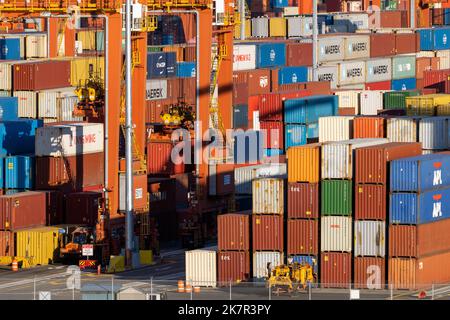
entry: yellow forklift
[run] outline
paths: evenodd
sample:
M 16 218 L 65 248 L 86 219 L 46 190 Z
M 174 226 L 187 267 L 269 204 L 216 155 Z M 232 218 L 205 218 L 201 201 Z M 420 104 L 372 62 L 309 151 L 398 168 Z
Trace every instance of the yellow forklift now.
M 293 262 L 290 258 L 288 264 L 276 266 L 273 270 L 268 263 L 268 271 L 267 286 L 272 289 L 274 289 L 274 293 L 279 295 L 281 293 L 288 293 L 305 291 L 313 284 L 317 283 L 317 275 L 314 269 L 317 263 L 315 259 L 313 259 L 313 264 Z

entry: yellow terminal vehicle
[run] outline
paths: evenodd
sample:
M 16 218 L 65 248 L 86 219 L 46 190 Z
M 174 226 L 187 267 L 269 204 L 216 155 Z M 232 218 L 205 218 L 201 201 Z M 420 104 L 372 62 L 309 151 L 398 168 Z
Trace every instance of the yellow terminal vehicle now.
M 314 271 L 314 268 L 317 262 L 313 258 L 313 266 L 308 263 L 301 263 L 289 261 L 287 265 L 276 266 L 273 270 L 268 265 L 270 276 L 268 277 L 267 284 L 269 288 L 276 289 L 276 293 L 278 294 L 284 291 L 290 293 L 294 291 L 299 291 L 307 289 L 309 284 L 313 284 L 317 282 L 317 275 Z

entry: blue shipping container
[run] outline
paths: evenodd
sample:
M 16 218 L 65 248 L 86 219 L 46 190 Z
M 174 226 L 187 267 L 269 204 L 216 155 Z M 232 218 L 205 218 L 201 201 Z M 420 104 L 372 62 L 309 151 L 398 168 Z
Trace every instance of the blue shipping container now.
M 278 85 L 297 83 L 307 82 L 308 80 L 308 69 L 309 68 L 300 66 L 298 67 L 284 67 L 279 69 L 278 74 Z
M 392 80 L 391 85 L 391 89 L 395 91 L 399 91 L 412 90 L 416 89 L 416 79 L 414 78 L 408 78 L 406 79 Z
M 450 9 L 444 9 L 444 24 L 446 25 L 450 25 Z
M 294 124 L 292 125 L 286 125 L 285 130 L 285 150 L 286 150 L 291 147 L 305 145 L 307 142 L 307 127 L 304 125 L 300 125 Z
M 423 193 L 392 193 L 390 196 L 390 221 L 394 224 L 419 224 L 432 222 L 450 218 L 450 192 L 450 188 L 427 191 Z
M 36 129 L 43 126 L 43 121 L 35 119 L 21 119 L 23 120 L 9 121 L 4 121 L 0 122 L 0 156 L 4 156 L 26 154 L 34 154 L 35 150 L 35 135 Z
M 176 76 L 176 54 L 173 52 L 151 52 L 147 54 L 147 79 L 159 78 L 174 77 Z
M 245 131 L 243 130 L 237 130 L 233 133 L 234 141 L 234 160 L 236 164 L 252 163 L 256 163 L 261 160 L 264 156 L 264 141 L 261 131 L 249 129 Z
M 4 166 L 5 170 L 5 189 L 34 189 L 34 175 L 35 162 L 33 156 L 11 156 L 5 158 L 5 162 Z
M 18 120 L 18 98 L 16 97 L 0 97 L 0 121 L 11 121 Z
M 284 150 L 280 149 L 264 149 L 264 156 L 266 157 L 270 157 L 279 156 L 284 154 Z
M 233 128 L 236 129 L 247 129 L 249 120 L 248 119 L 248 105 L 235 105 L 237 106 L 233 106 Z
M 434 50 L 434 46 L 433 31 L 432 29 L 424 29 L 416 31 L 419 33 L 420 39 L 420 50 L 423 51 L 427 51 Z
M 184 78 L 195 77 L 196 75 L 196 63 L 194 62 L 180 62 L 178 63 L 177 64 L 177 69 L 176 74 L 177 72 L 177 77 Z
M 21 59 L 20 50 L 20 40 L 17 38 L 3 38 L 5 39 L 0 39 L 0 60 L 19 60 Z
M 318 261 L 317 257 L 313 256 L 299 255 L 296 255 L 288 257 L 291 258 L 293 263 L 305 264 L 309 264 L 309 265 L 314 267 L 314 272 L 318 273 Z
M 319 117 L 332 116 L 337 115 L 338 103 L 338 96 L 330 95 L 323 95 L 321 96 L 314 96 L 302 98 L 287 100 L 284 103 L 284 118 L 285 123 L 305 124 L 318 123 Z
M 167 75 L 167 77 L 176 77 L 177 71 L 177 64 L 176 53 L 174 52 L 167 52 L 166 55 L 167 67 L 166 71 Z
M 288 0 L 272 0 L 272 7 L 277 8 L 281 8 L 288 7 L 289 5 Z
M 310 139 L 314 139 L 319 137 L 319 128 L 318 123 L 307 124 L 307 138 Z
M 19 193 L 28 191 L 29 190 L 19 189 L 9 189 L 5 190 L 5 195 L 11 195 Z
M 4 189 L 4 163 L 5 159 L 2 157 L 0 157 L 0 189 Z
M 278 67 L 284 66 L 286 63 L 286 47 L 285 43 L 265 43 L 257 45 L 257 68 L 261 68 Z
M 396 160 L 390 162 L 390 190 L 394 192 L 408 191 L 413 192 L 421 192 L 450 186 L 450 154 L 430 154 L 414 157 L 405 158 Z
M 444 28 L 438 28 L 434 29 L 434 50 L 446 50 L 450 49 L 450 28 L 446 27 L 442 27 Z

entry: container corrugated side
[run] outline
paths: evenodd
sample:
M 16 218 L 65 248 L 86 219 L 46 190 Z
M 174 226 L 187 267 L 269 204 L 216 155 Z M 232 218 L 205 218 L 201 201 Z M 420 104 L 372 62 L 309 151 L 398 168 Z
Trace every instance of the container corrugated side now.
M 0 256 L 9 256 L 11 257 L 15 255 L 14 244 L 14 236 L 13 232 L 9 231 L 0 231 Z
M 380 184 L 357 184 L 355 187 L 355 196 L 354 194 L 355 202 L 355 219 L 380 220 L 387 220 L 387 203 L 386 185 Z
M 319 243 L 319 235 L 318 231 L 319 225 L 319 221 L 311 219 L 294 219 L 292 220 L 288 220 L 287 225 L 287 251 L 288 255 L 295 255 L 299 254 L 312 255 L 317 255 L 319 250 L 318 241 Z
M 355 221 L 354 228 L 355 226 L 354 237 L 354 256 L 364 256 L 385 257 L 386 249 L 386 223 L 383 221 Z
M 288 188 L 287 195 L 288 199 L 287 214 L 288 218 L 294 219 L 301 218 L 319 218 L 319 183 L 295 183 L 288 183 Z
M 417 241 L 417 232 L 416 226 L 408 225 L 389 225 L 389 257 L 417 257 L 417 248 L 418 250 Z M 439 223 L 438 221 L 433 223 Z
M 339 63 L 339 77 L 338 86 L 346 86 L 351 85 L 364 84 L 366 80 L 366 70 L 365 61 L 347 61 Z
M 228 251 L 221 251 L 217 253 L 218 257 L 218 286 L 228 286 L 232 283 L 237 283 L 248 280 L 250 277 L 250 252 Z
M 315 183 L 319 182 L 320 173 L 320 169 L 319 165 L 320 161 L 320 154 L 321 144 L 309 144 L 309 145 L 297 147 L 289 148 L 287 152 L 288 164 L 288 182 L 308 182 Z
M 20 257 L 25 257 L 30 259 L 30 263 L 32 266 L 41 265 L 46 265 L 54 263 L 58 258 L 59 241 L 60 229 L 56 227 L 46 227 L 42 228 L 38 228 L 16 231 L 16 255 Z
M 25 37 L 25 53 L 26 59 L 33 58 L 46 58 L 48 54 L 47 49 L 47 36 L 45 35 L 29 35 Z
M 333 116 L 329 117 L 319 117 L 319 142 L 324 142 L 337 141 L 348 140 L 352 138 L 353 128 L 353 116 Z
M 9 63 L 0 63 L 0 90 L 3 90 L 8 91 L 12 90 L 12 65 Z
M 204 250 L 194 250 L 190 251 L 186 251 L 185 256 L 185 261 L 186 283 L 195 286 L 212 287 L 216 287 L 217 283 L 217 272 L 216 251 Z
M 277 252 L 264 251 L 262 252 L 253 252 L 253 278 L 264 278 L 268 276 L 267 263 L 271 263 L 272 271 L 276 267 L 282 264 L 284 258 L 283 253 Z
M 333 252 L 352 252 L 352 217 L 331 216 L 321 217 L 321 251 L 324 252 L 332 251 Z
M 316 69 L 317 77 L 318 81 L 323 82 L 328 81 L 326 82 L 330 82 L 330 88 L 332 89 L 336 89 L 338 84 L 338 76 L 339 78 L 338 66 L 320 66 Z M 308 68 L 308 81 L 313 81 L 313 80 L 312 67 Z
M 57 117 L 58 121 L 83 121 L 83 117 L 73 115 L 74 107 L 78 104 L 79 100 L 78 97 L 69 97 L 71 96 L 67 97 L 59 98 L 59 100 L 57 104 Z
M 449 117 L 432 117 L 430 118 L 424 118 L 419 121 L 419 140 L 422 144 L 423 149 L 434 150 L 446 150 L 450 147 L 449 140 Z
M 33 91 L 14 91 L 13 96 L 18 98 L 18 116 L 22 118 L 37 118 L 37 93 Z
M 27 189 L 29 190 L 34 189 L 35 171 L 35 164 L 34 157 L 30 156 L 9 156 L 4 159 L 4 175 L 5 173 L 4 181 L 6 189 Z
M 286 164 L 262 164 L 260 165 L 238 167 L 235 168 L 235 182 L 236 194 L 252 194 L 252 180 L 257 178 L 264 177 L 276 177 L 285 178 L 287 174 L 287 168 Z
M 322 216 L 327 215 L 334 215 L 338 216 L 342 215 L 347 216 L 352 216 L 352 196 L 353 192 L 352 187 L 352 181 L 348 180 L 322 180 L 321 185 L 321 212 Z
M 253 204 L 253 213 L 258 214 L 277 214 L 282 215 L 284 212 L 284 180 L 275 178 L 262 178 L 253 180 L 252 184 Z
M 345 56 L 344 38 L 340 36 L 338 37 L 323 37 L 319 38 L 318 47 L 318 59 L 321 64 L 321 62 L 336 61 L 340 61 L 344 60 Z
M 392 60 L 389 58 L 383 58 L 381 59 L 372 59 L 366 61 L 366 82 L 369 83 L 388 81 L 392 80 Z
M 322 288 L 349 288 L 352 280 L 352 272 L 351 253 L 326 252 L 321 254 L 320 282 Z
M 252 18 L 251 21 L 251 25 L 252 37 L 257 38 L 268 38 L 269 36 L 269 18 L 263 17 L 260 17 L 256 18 Z
M 357 114 L 358 112 L 359 114 L 359 99 L 360 91 L 358 90 L 347 90 L 343 91 L 338 91 L 334 94 L 338 96 L 338 100 L 339 108 L 354 108 Z
M 418 141 L 419 130 L 418 119 L 417 117 L 399 117 L 395 118 L 387 118 L 386 129 L 387 133 L 386 136 L 390 142 L 414 142 Z
M 234 59 L 233 64 L 233 71 L 246 70 L 252 70 L 256 68 L 256 45 L 234 45 L 233 49 L 234 51 L 233 55 Z
M 404 56 L 397 56 L 393 58 L 392 59 L 392 79 L 397 80 L 399 79 L 412 78 L 416 76 L 416 59 L 415 55 L 406 55 Z
M 375 90 L 371 91 L 362 91 L 360 94 L 360 110 L 359 114 L 364 115 L 377 115 L 379 110 L 383 110 L 383 95 L 385 91 L 378 90 Z
M 243 251 L 250 250 L 250 233 L 249 214 L 226 214 L 224 215 L 218 215 L 217 219 L 218 229 L 218 248 L 220 251 L 233 250 L 239 250 Z
M 355 117 L 353 125 L 353 138 L 385 138 L 385 121 L 383 117 L 371 116 L 373 117 Z
M 283 252 L 284 244 L 284 223 L 282 215 L 260 215 L 252 214 L 252 249 L 255 251 L 276 251 Z
M 385 266 L 386 262 L 385 258 L 375 257 L 355 257 L 353 266 L 354 278 L 354 284 L 355 288 L 360 289 L 381 289 L 385 288 L 385 278 L 386 268 Z
M 345 46 L 345 60 L 356 59 L 362 59 L 370 57 L 370 36 L 366 35 L 357 35 L 345 37 L 344 48 Z

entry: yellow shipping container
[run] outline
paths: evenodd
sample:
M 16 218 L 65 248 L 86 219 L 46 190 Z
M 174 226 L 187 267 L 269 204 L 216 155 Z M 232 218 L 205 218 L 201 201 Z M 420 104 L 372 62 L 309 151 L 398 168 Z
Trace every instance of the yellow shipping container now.
M 176 54 L 176 61 L 179 62 L 183 62 L 184 60 L 184 48 L 180 46 L 168 46 L 170 47 L 165 47 L 163 48 L 163 52 L 175 52 Z
M 450 94 L 432 94 L 430 95 L 426 95 L 410 97 L 406 97 L 406 111 L 407 115 L 411 116 L 418 115 L 426 115 L 431 116 L 435 115 L 437 106 L 442 105 L 450 104 Z
M 48 54 L 47 49 L 47 36 L 45 35 L 29 35 L 31 36 L 26 36 L 25 41 L 25 55 L 26 59 L 33 58 L 46 58 Z
M 79 58 L 75 58 L 71 60 L 71 86 L 77 86 L 80 81 L 86 81 L 89 77 L 89 65 L 92 64 L 94 72 L 102 79 L 104 79 L 105 67 L 105 62 L 103 57 L 83 57 Z
M 16 242 L 16 256 L 27 258 L 32 266 L 41 265 L 47 265 L 53 263 L 59 256 L 59 249 L 60 239 L 59 228 L 53 227 L 43 227 L 39 228 L 36 228 L 20 230 L 15 232 Z
M 320 152 L 321 144 L 317 143 L 308 145 L 293 147 L 289 148 L 287 152 L 288 170 L 288 182 L 306 182 L 315 183 L 319 182 L 320 172 Z
M 271 18 L 270 21 L 269 29 L 270 33 L 269 32 L 270 37 L 285 37 L 286 35 L 286 22 L 285 18 L 281 17 L 277 17 L 279 18 Z
M 96 32 L 93 30 L 89 30 L 87 31 L 78 31 L 77 34 L 77 40 L 81 42 L 82 44 L 82 49 L 85 50 L 96 50 Z
M 437 106 L 436 110 L 437 116 L 450 116 L 450 104 L 446 104 L 448 105 L 441 105 Z
M 250 38 L 251 36 L 251 20 L 247 19 L 246 21 L 245 19 L 245 26 L 246 30 L 245 31 L 246 39 Z M 240 39 L 241 25 L 242 24 L 237 24 L 235 25 L 234 34 L 234 38 L 236 39 Z

